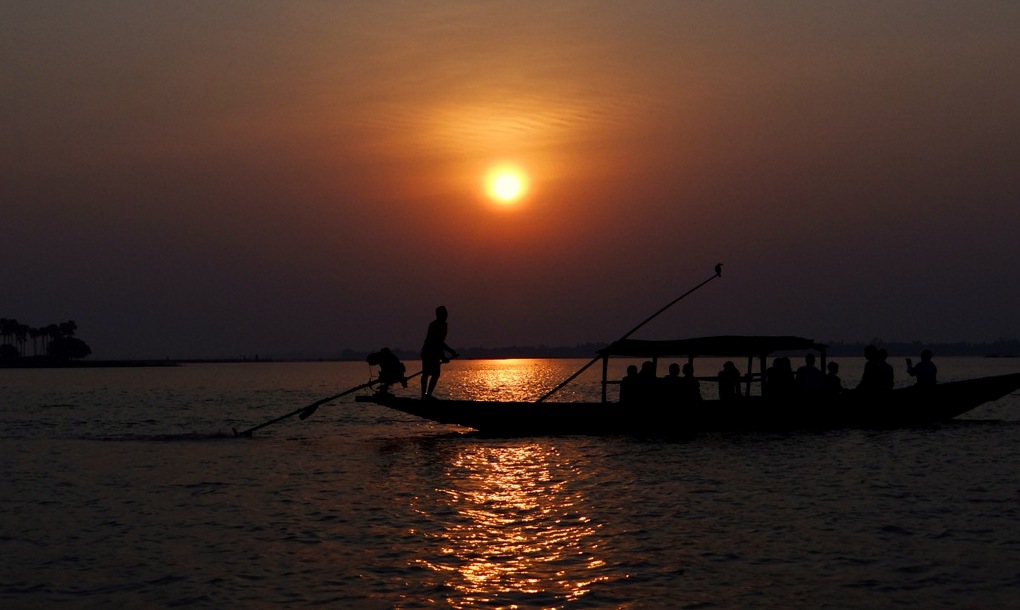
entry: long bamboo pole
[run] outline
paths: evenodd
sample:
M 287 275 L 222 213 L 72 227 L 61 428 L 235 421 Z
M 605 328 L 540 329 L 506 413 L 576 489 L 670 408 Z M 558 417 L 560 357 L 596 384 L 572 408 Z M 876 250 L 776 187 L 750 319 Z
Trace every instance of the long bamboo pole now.
M 234 437 L 251 437 L 253 432 L 265 427 L 296 415 L 300 415 L 300 419 L 305 419 L 311 415 L 321 406 L 327 403 L 357 391 L 380 383 L 379 378 L 348 389 L 332 396 L 321 399 L 313 403 L 290 412 L 243 431 L 239 432 L 233 428 Z M 419 376 L 422 372 L 419 372 L 404 378 L 405 381 Z
M 692 288 L 669 303 L 641 322 L 621 337 L 618 341 L 622 341 L 628 338 L 635 332 L 660 315 L 681 300 L 715 279 L 721 277 L 722 264 L 720 263 L 715 266 L 713 275 Z M 603 356 L 598 355 L 572 375 L 548 392 L 535 401 L 537 403 L 542 402 L 557 392 L 579 376 Z

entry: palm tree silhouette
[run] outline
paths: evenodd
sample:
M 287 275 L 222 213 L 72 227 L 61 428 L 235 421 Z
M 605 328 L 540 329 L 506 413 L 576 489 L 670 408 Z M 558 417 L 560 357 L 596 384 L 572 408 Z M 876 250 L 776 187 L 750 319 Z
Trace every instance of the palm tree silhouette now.
M 33 356 L 39 356 L 38 339 L 44 336 L 43 329 L 34 327 L 29 329 L 29 336 L 31 337 L 33 344 Z
M 70 358 L 77 358 L 87 356 L 91 351 L 85 343 L 75 338 L 77 323 L 71 320 L 58 324 L 50 324 L 44 327 L 35 328 L 28 325 L 19 323 L 16 319 L 0 318 L 0 354 L 6 359 L 13 359 L 27 356 L 27 343 L 30 338 L 33 344 L 33 356 L 40 356 L 40 338 L 42 345 L 42 353 L 50 354 L 53 344 L 59 342 L 58 351 L 62 353 L 71 353 Z
M 77 326 L 74 321 L 67 321 L 59 324 L 59 331 L 61 336 L 68 337 L 72 337 L 76 334 Z
M 9 338 L 13 331 L 13 325 L 16 324 L 16 320 L 4 318 L 0 318 L 0 345 L 7 345 L 9 342 Z
M 19 352 L 19 356 L 23 357 L 25 354 L 25 348 L 30 328 L 27 324 L 16 323 L 13 328 L 15 340 L 17 344 Z

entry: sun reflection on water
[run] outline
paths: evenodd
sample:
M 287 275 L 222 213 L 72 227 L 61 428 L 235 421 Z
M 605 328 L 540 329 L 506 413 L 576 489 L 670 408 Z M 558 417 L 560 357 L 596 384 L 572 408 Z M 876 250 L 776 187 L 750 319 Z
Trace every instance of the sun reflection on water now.
M 540 359 L 505 359 L 503 360 L 481 360 L 458 363 L 456 372 L 449 375 L 445 375 L 441 384 L 452 397 L 475 400 L 514 401 L 532 401 L 564 378 L 561 370 Z
M 585 514 L 585 498 L 569 483 L 577 473 L 554 448 L 533 444 L 499 446 L 468 446 L 457 452 L 448 466 L 447 488 L 437 490 L 442 506 L 434 512 L 418 507 L 419 511 L 429 520 L 443 519 L 427 536 L 439 551 L 437 559 L 421 559 L 420 565 L 436 572 L 445 588 L 453 592 L 446 601 L 453 607 L 463 608 L 500 601 L 500 605 L 515 607 L 518 603 L 555 607 L 587 594 L 593 584 L 609 578 L 598 570 L 606 564 L 598 555 L 597 525 Z

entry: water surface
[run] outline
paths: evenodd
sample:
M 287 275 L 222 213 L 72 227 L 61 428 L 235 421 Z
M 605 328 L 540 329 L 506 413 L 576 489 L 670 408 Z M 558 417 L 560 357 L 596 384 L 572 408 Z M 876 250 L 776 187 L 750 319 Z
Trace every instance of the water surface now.
M 704 435 L 676 443 L 651 439 L 582 437 L 487 439 L 343 397 L 303 422 L 294 418 L 258 431 L 252 439 L 234 439 L 231 428 L 243 429 L 368 380 L 371 370 L 363 363 L 255 363 L 132 369 L 0 370 L 2 465 L 0 524 L 0 603 L 6 608 L 71 607 L 436 607 L 676 608 L 905 606 L 922 608 L 1011 607 L 1020 586 L 1020 483 L 1020 398 L 1012 395 L 947 424 L 906 430 L 852 430 L 797 434 Z M 578 369 L 584 360 L 457 361 L 445 368 L 440 395 L 533 399 Z M 942 380 L 1020 371 L 1020 360 L 943 359 L 938 361 Z M 555 399 L 597 398 L 599 372 L 593 369 Z M 861 362 L 840 358 L 846 382 L 853 385 Z M 698 374 L 711 374 L 719 363 L 706 361 Z

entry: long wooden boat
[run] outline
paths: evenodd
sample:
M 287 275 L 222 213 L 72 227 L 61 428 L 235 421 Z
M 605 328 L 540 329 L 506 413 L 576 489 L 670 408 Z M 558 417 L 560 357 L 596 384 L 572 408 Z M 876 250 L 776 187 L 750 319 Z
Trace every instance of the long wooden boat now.
M 903 427 L 924 425 L 948 420 L 1020 389 L 1020 373 L 941 383 L 931 387 L 910 386 L 883 392 L 844 391 L 837 394 L 817 393 L 770 397 L 765 358 L 783 352 L 818 351 L 824 370 L 826 345 L 798 337 L 744 337 L 728 336 L 668 341 L 620 340 L 598 353 L 603 362 L 602 400 L 598 402 L 526 402 L 425 399 L 397 396 L 386 391 L 356 398 L 361 402 L 370 402 L 442 424 L 454 424 L 496 436 L 565 435 L 600 435 L 685 436 L 702 432 L 827 429 L 850 427 Z M 660 398 L 626 403 L 610 402 L 607 388 L 620 382 L 607 379 L 610 357 L 647 358 L 655 365 L 661 357 L 693 359 L 697 357 L 747 357 L 747 369 L 741 378 L 745 388 L 742 398 L 678 402 Z M 714 394 L 714 384 L 705 383 L 713 378 L 702 378 L 703 394 Z

